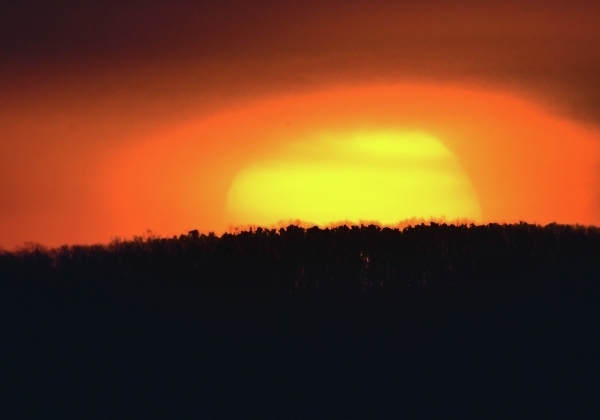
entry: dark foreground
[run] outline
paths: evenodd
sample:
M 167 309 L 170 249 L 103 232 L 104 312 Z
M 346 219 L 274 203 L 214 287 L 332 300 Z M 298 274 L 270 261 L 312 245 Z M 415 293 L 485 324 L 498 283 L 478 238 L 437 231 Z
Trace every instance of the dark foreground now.
M 0 255 L 0 350 L 1 418 L 59 419 L 236 418 L 597 418 L 600 411 L 600 229 L 553 225 L 544 228 L 524 224 L 474 227 L 424 226 L 398 231 L 373 227 L 328 230 L 289 228 L 279 232 L 262 230 L 220 237 L 191 234 L 171 239 L 148 238 L 101 247 L 66 247 L 55 250 L 31 249 Z

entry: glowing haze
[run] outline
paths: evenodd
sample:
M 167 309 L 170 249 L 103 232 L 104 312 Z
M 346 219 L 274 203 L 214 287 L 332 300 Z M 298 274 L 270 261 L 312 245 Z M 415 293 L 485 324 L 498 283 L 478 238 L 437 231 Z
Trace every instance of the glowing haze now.
M 152 1 L 87 2 L 27 0 L 7 4 L 0 15 L 0 247 L 11 248 L 30 240 L 48 245 L 105 242 L 116 236 L 131 237 L 152 230 L 160 235 L 174 235 L 194 229 L 224 233 L 236 225 L 267 224 L 298 219 L 317 224 L 360 221 L 393 224 L 412 217 L 466 221 L 600 224 L 600 83 L 600 25 L 600 3 L 585 1 L 538 1 L 510 2 L 353 0 L 345 2 L 289 1 Z
M 456 88 L 412 84 L 339 89 L 311 94 L 283 96 L 215 114 L 118 152 L 97 181 L 105 203 L 110 203 L 118 232 L 123 235 L 134 226 L 138 232 L 150 225 L 159 232 L 176 232 L 196 225 L 205 230 L 225 231 L 237 224 L 273 224 L 281 220 L 300 220 L 317 223 L 372 221 L 394 224 L 408 218 L 469 219 L 482 222 L 597 223 L 599 214 L 594 206 L 599 143 L 597 134 L 568 120 L 558 118 L 531 104 L 508 95 Z

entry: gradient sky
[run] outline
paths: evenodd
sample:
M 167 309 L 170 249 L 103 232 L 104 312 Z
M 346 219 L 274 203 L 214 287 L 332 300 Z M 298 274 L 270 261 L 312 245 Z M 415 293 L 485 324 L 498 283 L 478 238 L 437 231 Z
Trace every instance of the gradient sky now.
M 310 129 L 343 128 L 352 122 L 356 128 L 400 125 L 437 134 L 462 163 L 478 195 L 485 221 L 510 221 L 600 223 L 598 149 L 600 120 L 600 4 L 596 2 L 399 2 L 395 1 L 293 2 L 105 1 L 83 2 L 18 1 L 4 6 L 0 18 L 0 247 L 11 248 L 28 240 L 48 244 L 105 242 L 117 235 L 129 237 L 150 228 L 161 234 L 177 234 L 193 228 L 218 231 L 226 229 L 222 216 L 229 184 L 249 159 L 275 146 L 276 134 L 291 130 L 294 137 Z

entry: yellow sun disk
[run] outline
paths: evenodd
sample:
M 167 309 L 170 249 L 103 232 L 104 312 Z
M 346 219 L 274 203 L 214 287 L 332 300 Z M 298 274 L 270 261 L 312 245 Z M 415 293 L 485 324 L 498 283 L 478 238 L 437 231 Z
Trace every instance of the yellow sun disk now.
M 374 133 L 357 133 L 350 135 L 323 135 L 315 140 L 292 144 L 281 152 L 267 159 L 250 164 L 238 173 L 228 192 L 226 222 L 233 225 L 271 225 L 288 220 L 300 220 L 321 225 L 343 221 L 375 221 L 385 224 L 394 224 L 410 218 L 444 218 L 448 220 L 467 219 L 478 221 L 481 217 L 479 205 L 468 179 L 452 154 L 435 138 L 426 134 L 387 131 Z

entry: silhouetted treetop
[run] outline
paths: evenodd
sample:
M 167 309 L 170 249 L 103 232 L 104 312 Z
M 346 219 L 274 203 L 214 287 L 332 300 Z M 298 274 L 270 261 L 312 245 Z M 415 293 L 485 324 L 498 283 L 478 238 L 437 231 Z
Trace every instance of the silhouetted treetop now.
M 545 286 L 568 279 L 572 288 L 586 280 L 588 288 L 600 275 L 600 228 L 551 224 L 544 227 L 530 224 L 451 225 L 431 223 L 402 229 L 383 228 L 373 225 L 322 229 L 315 227 L 307 229 L 292 225 L 278 230 L 258 228 L 220 236 L 200 234 L 196 229 L 174 238 L 151 236 L 124 241 L 116 240 L 107 245 L 79 246 L 64 246 L 53 249 L 31 246 L 15 252 L 0 253 L 0 273 L 6 288 L 15 281 L 75 284 L 111 284 L 124 287 L 166 286 L 175 282 L 205 289 L 296 291 L 324 290 L 333 291 L 394 290 L 419 287 L 435 288 L 480 287 L 518 287 L 523 284 Z

